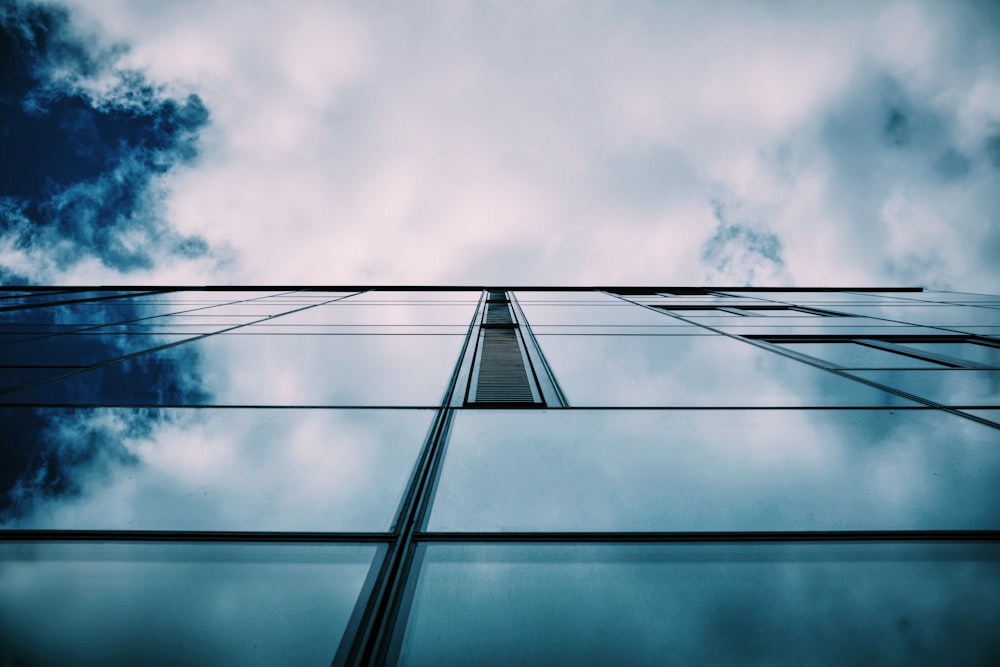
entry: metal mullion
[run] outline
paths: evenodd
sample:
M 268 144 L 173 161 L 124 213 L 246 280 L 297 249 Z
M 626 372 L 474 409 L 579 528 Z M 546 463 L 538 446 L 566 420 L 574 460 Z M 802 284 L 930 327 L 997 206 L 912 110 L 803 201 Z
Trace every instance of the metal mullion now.
M 386 657 L 393 636 L 399 611 L 414 583 L 412 574 L 415 548 L 414 535 L 426 518 L 441 463 L 444 447 L 454 410 L 450 406 L 460 381 L 466 374 L 470 340 L 482 319 L 486 301 L 482 292 L 449 382 L 436 415 L 403 495 L 393 526 L 395 536 L 376 578 L 372 593 L 367 599 L 358 601 L 364 608 L 354 610 L 359 619 L 355 634 L 348 643 L 346 635 L 333 659 L 333 665 L 375 665 Z
M 369 532 L 317 532 L 295 531 L 237 531 L 215 530 L 159 530 L 57 529 L 12 529 L 0 531 L 0 541 L 23 541 L 28 542 L 75 541 L 152 542 L 228 542 L 240 543 L 247 542 L 344 543 L 387 543 L 391 538 L 391 533 Z
M 523 353 L 527 355 L 530 369 L 541 396 L 543 405 L 547 407 L 565 407 L 569 404 L 547 360 L 515 295 L 512 291 L 509 295 L 510 304 L 514 319 L 522 333 L 521 338 L 523 346 Z
M 651 532 L 631 531 L 609 532 L 572 531 L 524 532 L 427 532 L 416 535 L 415 539 L 422 543 L 629 543 L 726 542 L 794 542 L 929 541 L 1000 541 L 1000 530 L 816 530 L 812 531 L 669 531 Z

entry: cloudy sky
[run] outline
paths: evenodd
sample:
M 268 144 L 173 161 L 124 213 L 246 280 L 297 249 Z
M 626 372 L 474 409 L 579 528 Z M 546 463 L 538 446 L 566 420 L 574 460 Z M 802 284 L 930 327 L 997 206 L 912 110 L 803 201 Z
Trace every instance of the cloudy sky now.
M 448 283 L 909 285 L 982 291 L 1000 288 L 1000 34 L 1000 5 L 983 2 L 420 2 L 66 0 L 49 3 L 0 0 L 0 279 L 7 283 Z

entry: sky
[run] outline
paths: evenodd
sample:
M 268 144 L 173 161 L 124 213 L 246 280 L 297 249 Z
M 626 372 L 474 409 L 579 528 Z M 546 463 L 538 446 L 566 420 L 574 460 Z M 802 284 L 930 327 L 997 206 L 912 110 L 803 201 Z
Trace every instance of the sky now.
M 323 1 L 141 0 L 0 1 L 0 281 L 9 284 L 418 284 L 905 285 L 988 292 L 1000 287 L 1000 5 L 990 2 L 501 2 L 343 3 Z

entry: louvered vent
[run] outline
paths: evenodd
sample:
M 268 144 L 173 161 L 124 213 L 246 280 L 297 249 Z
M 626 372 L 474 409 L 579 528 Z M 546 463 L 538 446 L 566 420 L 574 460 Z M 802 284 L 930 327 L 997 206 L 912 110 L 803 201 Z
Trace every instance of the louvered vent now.
M 534 402 L 530 385 L 517 338 L 514 328 L 489 328 L 483 330 L 482 349 L 476 388 L 475 403 L 489 402 L 519 402 L 530 403 Z
M 511 306 L 505 291 L 489 291 L 481 327 L 475 367 L 470 383 L 468 398 L 469 404 L 541 404 L 541 395 L 527 366 L 518 327 L 514 320 Z
M 493 302 L 489 303 L 484 324 L 491 325 L 513 325 L 512 317 L 509 304 L 505 302 L 504 303 Z

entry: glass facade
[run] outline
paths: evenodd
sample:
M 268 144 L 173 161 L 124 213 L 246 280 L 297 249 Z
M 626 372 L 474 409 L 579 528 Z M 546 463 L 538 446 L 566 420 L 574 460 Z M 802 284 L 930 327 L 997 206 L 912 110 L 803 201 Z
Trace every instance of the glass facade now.
M 0 295 L 0 664 L 589 665 L 626 664 L 997 664 L 1000 658 L 1000 296 L 907 289 L 548 288 L 11 288 Z

